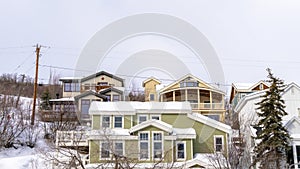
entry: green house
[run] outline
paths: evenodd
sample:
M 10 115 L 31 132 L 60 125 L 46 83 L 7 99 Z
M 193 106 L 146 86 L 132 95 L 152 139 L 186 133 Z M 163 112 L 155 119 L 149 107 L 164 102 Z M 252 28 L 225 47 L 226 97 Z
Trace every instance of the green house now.
M 159 165 L 186 166 L 183 168 L 210 168 L 209 158 L 214 154 L 223 154 L 226 156 L 228 149 L 228 143 L 230 139 L 231 128 L 227 125 L 200 114 L 198 113 L 193 113 L 189 102 L 101 102 L 93 101 L 89 110 L 89 113 L 92 118 L 91 130 L 88 134 L 90 164 L 116 164 L 117 161 L 125 161 L 136 166 L 155 165 Z

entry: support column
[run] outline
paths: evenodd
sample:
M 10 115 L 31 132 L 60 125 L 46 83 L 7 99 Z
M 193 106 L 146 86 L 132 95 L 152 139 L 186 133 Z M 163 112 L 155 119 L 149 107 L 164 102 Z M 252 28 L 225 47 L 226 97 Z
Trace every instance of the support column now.
M 293 151 L 294 165 L 294 169 L 298 169 L 298 165 L 297 152 L 296 145 L 297 144 L 293 143 Z

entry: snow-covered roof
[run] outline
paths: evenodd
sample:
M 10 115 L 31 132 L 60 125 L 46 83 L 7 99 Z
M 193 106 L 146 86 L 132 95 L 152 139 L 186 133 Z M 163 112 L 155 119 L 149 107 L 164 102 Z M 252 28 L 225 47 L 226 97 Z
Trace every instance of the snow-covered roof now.
M 51 102 L 71 102 L 75 101 L 74 98 L 75 97 L 69 97 L 65 98 L 53 99 L 48 100 Z
M 186 113 L 191 112 L 191 107 L 189 102 L 127 102 L 123 101 L 117 102 L 99 102 L 95 101 L 93 102 L 92 102 L 89 110 L 89 114 L 99 114 L 101 111 L 101 114 L 106 113 L 117 113 L 117 112 L 129 114 L 134 114 L 140 112 L 151 112 L 166 113 L 171 112 L 182 113 Z
M 255 83 L 233 83 L 234 86 L 239 90 L 246 90 L 252 87 Z
M 188 113 L 188 117 L 199 122 L 212 127 L 231 134 L 232 132 L 232 130 L 230 126 L 215 120 L 201 114 L 197 113 Z
M 165 131 L 169 133 L 172 133 L 173 129 L 172 130 L 172 125 L 169 124 L 162 121 L 158 120 L 151 119 L 151 120 L 146 121 L 132 127 L 129 131 L 129 133 L 133 133 L 140 130 L 150 126 L 153 126 Z
M 194 139 L 196 138 L 196 133 L 195 129 L 191 128 L 173 128 L 173 135 L 176 135 L 178 139 L 179 138 L 183 138 L 181 139 L 185 138 L 189 138 Z

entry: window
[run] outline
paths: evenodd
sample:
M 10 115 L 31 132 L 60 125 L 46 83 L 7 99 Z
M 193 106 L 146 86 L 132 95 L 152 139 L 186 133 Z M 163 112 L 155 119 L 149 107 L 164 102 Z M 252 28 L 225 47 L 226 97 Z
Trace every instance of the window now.
M 206 116 L 217 121 L 220 121 L 220 115 L 204 115 Z
M 151 119 L 158 120 L 160 120 L 160 115 L 151 115 Z
M 80 84 L 78 83 L 73 83 L 67 82 L 65 83 L 64 84 L 64 91 L 67 92 L 79 92 L 80 90 Z
M 151 94 L 149 95 L 150 101 L 154 101 L 155 99 L 155 95 L 153 94 Z
M 215 151 L 218 152 L 222 152 L 223 150 L 223 136 L 214 136 L 214 141 Z
M 110 116 L 102 116 L 102 127 L 105 128 L 109 128 L 110 126 Z
M 119 95 L 113 95 L 113 101 L 120 101 L 120 99 Z
M 162 157 L 162 133 L 153 133 L 153 155 L 154 159 L 161 159 Z
M 86 99 L 82 99 L 81 102 L 81 113 L 84 114 L 88 114 L 89 109 L 90 105 L 90 100 Z
M 149 159 L 149 133 L 140 133 L 139 136 L 139 141 L 140 143 L 139 142 L 140 154 L 140 159 Z
M 110 157 L 109 144 L 110 143 L 105 142 L 103 143 L 101 143 L 101 147 L 100 154 L 101 158 L 109 158 Z
M 185 152 L 186 146 L 185 142 L 178 142 L 176 146 L 177 158 L 178 159 L 180 159 L 185 160 L 185 156 L 186 156 Z
M 98 82 L 98 84 L 97 82 L 98 86 L 108 86 L 108 82 Z
M 124 155 L 123 152 L 123 143 L 121 142 L 116 142 L 114 145 L 114 153 L 119 156 L 123 156 Z
M 147 115 L 139 115 L 138 118 L 138 122 L 139 124 L 143 122 L 148 120 Z
M 114 119 L 114 128 L 122 128 L 122 118 L 123 120 L 122 116 L 115 116 Z
M 67 104 L 69 105 L 64 105 L 64 111 L 69 112 L 75 112 L 76 108 L 76 106 L 72 104 Z
M 107 96 L 106 97 L 107 101 L 110 102 L 111 100 L 111 96 L 109 95 Z
M 55 111 L 61 111 L 61 105 L 56 104 L 55 107 Z
M 198 82 L 194 82 L 190 81 L 191 82 L 182 82 L 180 83 L 180 87 L 197 87 L 198 86 Z

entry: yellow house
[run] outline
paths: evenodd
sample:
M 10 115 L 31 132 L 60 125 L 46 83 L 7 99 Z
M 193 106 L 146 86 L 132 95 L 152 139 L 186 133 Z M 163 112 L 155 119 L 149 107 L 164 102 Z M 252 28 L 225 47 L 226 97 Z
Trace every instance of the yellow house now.
M 158 85 L 160 85 L 160 81 L 154 78 L 150 78 L 144 81 L 143 85 L 145 92 L 145 101 L 173 102 L 186 101 L 190 102 L 192 109 L 192 111 L 201 114 L 218 121 L 225 122 L 225 103 L 224 101 L 225 93 L 213 86 L 190 74 L 188 74 L 176 81 L 158 90 Z

